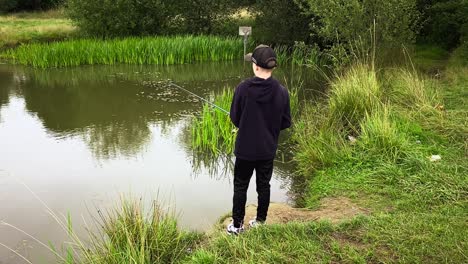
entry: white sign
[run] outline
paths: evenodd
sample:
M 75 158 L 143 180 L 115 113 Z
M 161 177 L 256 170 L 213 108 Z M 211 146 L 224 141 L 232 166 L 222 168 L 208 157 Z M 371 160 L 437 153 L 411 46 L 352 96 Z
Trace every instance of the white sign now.
M 252 27 L 248 27 L 243 26 L 239 27 L 239 35 L 242 36 L 250 36 L 252 32 Z

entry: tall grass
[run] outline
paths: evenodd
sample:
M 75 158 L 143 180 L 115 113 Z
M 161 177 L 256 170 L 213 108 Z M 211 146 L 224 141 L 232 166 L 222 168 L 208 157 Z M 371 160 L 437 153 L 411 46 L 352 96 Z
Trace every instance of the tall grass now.
M 388 79 L 387 84 L 388 85 L 387 96 L 393 103 L 408 109 L 417 109 L 425 112 L 434 110 L 437 104 L 441 102 L 439 92 L 434 87 L 434 81 L 430 79 L 421 77 L 419 73 L 413 69 L 411 70 L 401 69 L 387 70 L 384 76 Z
M 120 63 L 131 64 L 157 64 L 161 65 L 180 64 L 208 61 L 220 61 L 233 60 L 237 58 L 242 58 L 243 49 L 240 41 L 236 38 L 229 38 L 210 36 L 177 36 L 175 37 L 156 37 L 132 38 L 101 40 L 99 39 L 84 39 L 45 44 L 34 44 L 24 45 L 7 52 L 7 57 L 18 63 L 40 68 L 59 67 L 100 64 L 111 65 Z
M 407 112 L 420 113 L 426 109 L 431 109 L 425 113 L 433 113 L 438 100 L 430 85 L 430 81 L 420 77 L 415 73 L 405 69 L 391 70 L 381 75 L 386 78 L 379 78 L 374 68 L 361 63 L 357 63 L 342 74 L 338 74 L 331 82 L 328 97 L 318 104 L 307 106 L 299 119 L 295 124 L 293 138 L 297 142 L 295 158 L 298 162 L 299 170 L 306 174 L 311 174 L 315 171 L 338 163 L 344 159 L 350 159 L 356 151 L 391 160 L 396 162 L 408 156 L 412 150 L 408 143 L 410 139 L 406 132 L 407 121 L 399 122 L 403 119 L 398 116 L 407 116 Z
M 236 128 L 232 123 L 229 116 L 225 113 L 214 108 L 208 104 L 204 104 L 200 117 L 195 117 L 192 126 L 192 146 L 194 149 L 211 151 L 214 154 L 219 154 L 224 153 L 228 154 L 233 153 L 236 134 Z M 229 111 L 234 93 L 234 89 L 226 87 L 220 95 L 216 96 L 214 103 L 224 109 Z
M 329 105 L 330 115 L 333 120 L 341 122 L 345 127 L 358 132 L 359 123 L 366 115 L 378 110 L 381 105 L 381 101 L 380 100 L 382 93 L 381 87 L 377 80 L 376 72 L 370 67 L 364 64 L 357 64 L 350 68 L 347 72 L 342 75 L 337 75 L 330 88 Z
M 405 123 L 396 122 L 391 115 L 390 110 L 388 106 L 383 106 L 382 109 L 371 114 L 367 113 L 365 117 L 360 124 L 360 136 L 359 144 L 363 152 L 396 162 L 404 159 L 409 152 L 411 147 L 409 142 L 409 138 L 404 127 Z
M 78 250 L 81 259 L 78 263 L 108 264 L 121 263 L 137 263 L 141 264 L 152 263 L 174 263 L 184 258 L 192 247 L 198 238 L 198 234 L 180 231 L 177 226 L 177 222 L 173 215 L 167 212 L 154 202 L 146 212 L 141 200 L 137 201 L 126 199 L 122 201 L 120 208 L 116 208 L 105 213 L 101 213 L 97 221 L 101 230 L 97 233 L 91 233 L 90 244 L 83 244 Z

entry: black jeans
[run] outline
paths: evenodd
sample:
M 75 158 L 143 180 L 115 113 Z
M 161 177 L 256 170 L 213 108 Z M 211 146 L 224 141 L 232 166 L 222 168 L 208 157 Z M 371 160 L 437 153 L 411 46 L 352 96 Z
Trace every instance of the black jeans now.
M 273 160 L 249 161 L 236 158 L 234 169 L 234 186 L 233 207 L 232 214 L 235 227 L 240 227 L 242 225 L 245 214 L 245 208 L 247 197 L 247 191 L 251 177 L 255 168 L 256 174 L 256 180 L 258 199 L 257 215 L 256 220 L 262 222 L 266 220 L 270 199 L 270 182 L 273 170 Z

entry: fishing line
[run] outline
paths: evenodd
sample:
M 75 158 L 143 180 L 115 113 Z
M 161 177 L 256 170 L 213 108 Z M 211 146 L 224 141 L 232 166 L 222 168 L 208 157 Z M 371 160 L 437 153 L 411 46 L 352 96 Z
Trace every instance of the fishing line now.
M 176 84 L 172 82 L 169 82 L 169 86 L 172 86 L 184 91 L 207 103 L 212 106 L 223 112 L 228 115 L 230 114 L 229 111 L 228 111 L 221 107 L 213 103 L 198 95 Z

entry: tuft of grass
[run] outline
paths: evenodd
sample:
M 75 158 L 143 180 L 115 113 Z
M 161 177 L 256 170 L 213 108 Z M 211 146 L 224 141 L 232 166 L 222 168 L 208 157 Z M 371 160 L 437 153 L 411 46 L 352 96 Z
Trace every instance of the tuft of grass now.
M 396 162 L 405 158 L 410 147 L 408 141 L 408 137 L 400 126 L 405 124 L 399 124 L 392 119 L 389 107 L 384 105 L 381 111 L 377 111 L 371 114 L 367 114 L 360 124 L 360 131 L 359 144 L 363 151 L 372 155 L 380 155 L 382 158 L 389 159 Z
M 422 77 L 416 70 L 408 70 L 399 68 L 401 69 L 387 70 L 385 73 L 388 79 L 388 84 L 383 84 L 390 87 L 387 91 L 389 99 L 395 104 L 400 105 L 407 109 L 414 109 L 426 112 L 434 110 L 440 102 L 440 96 L 438 92 L 434 87 L 434 80 Z
M 210 36 L 175 36 L 171 37 L 145 37 L 141 38 L 133 37 L 118 39 L 109 39 L 105 40 L 97 39 L 83 39 L 44 44 L 34 44 L 22 45 L 16 49 L 7 51 L 6 57 L 11 59 L 17 63 L 28 65 L 39 68 L 64 67 L 99 64 L 112 65 L 121 63 L 130 64 L 152 64 L 163 65 L 180 64 L 209 61 L 227 61 L 242 57 L 243 50 L 237 38 L 230 38 Z
M 367 115 L 380 110 L 381 106 L 381 101 L 382 91 L 381 86 L 378 81 L 376 72 L 369 66 L 362 64 L 356 64 L 356 65 L 347 70 L 343 75 L 337 75 L 334 81 L 331 83 L 329 99 L 329 108 L 330 118 L 335 121 L 341 123 L 347 129 L 349 129 L 354 132 L 358 132 L 359 123 Z
M 346 133 L 340 133 L 341 130 L 339 125 L 335 123 L 331 124 L 329 120 L 327 105 L 320 103 L 317 105 L 307 104 L 302 110 L 300 117 L 295 121 L 292 136 L 292 141 L 295 142 L 295 159 L 298 165 L 298 169 L 301 174 L 305 175 L 317 170 L 341 161 L 350 155 L 351 147 L 346 140 Z
M 198 238 L 196 234 L 187 232 L 180 231 L 177 227 L 177 223 L 173 215 L 167 213 L 157 204 L 153 203 L 149 211 L 145 212 L 143 205 L 139 202 L 124 200 L 120 208 L 108 212 L 100 215 L 100 226 L 102 226 L 102 234 L 92 236 L 91 248 L 82 248 L 85 263 L 139 263 L 143 264 L 148 263 L 174 263 L 185 257 Z
M 180 231 L 177 226 L 177 222 L 173 214 L 164 210 L 154 201 L 149 210 L 145 210 L 141 200 L 135 200 L 123 198 L 120 206 L 104 213 L 100 212 L 98 218 L 94 219 L 98 230 L 90 230 L 89 241 L 83 241 L 73 234 L 72 223 L 68 221 L 67 228 L 74 242 L 72 247 L 68 247 L 63 257 L 59 257 L 60 263 L 70 264 L 75 263 L 104 264 L 125 263 L 145 264 L 150 263 L 176 263 L 187 257 L 191 250 L 200 241 L 201 235 L 193 232 Z M 52 250 L 57 251 L 53 246 Z

